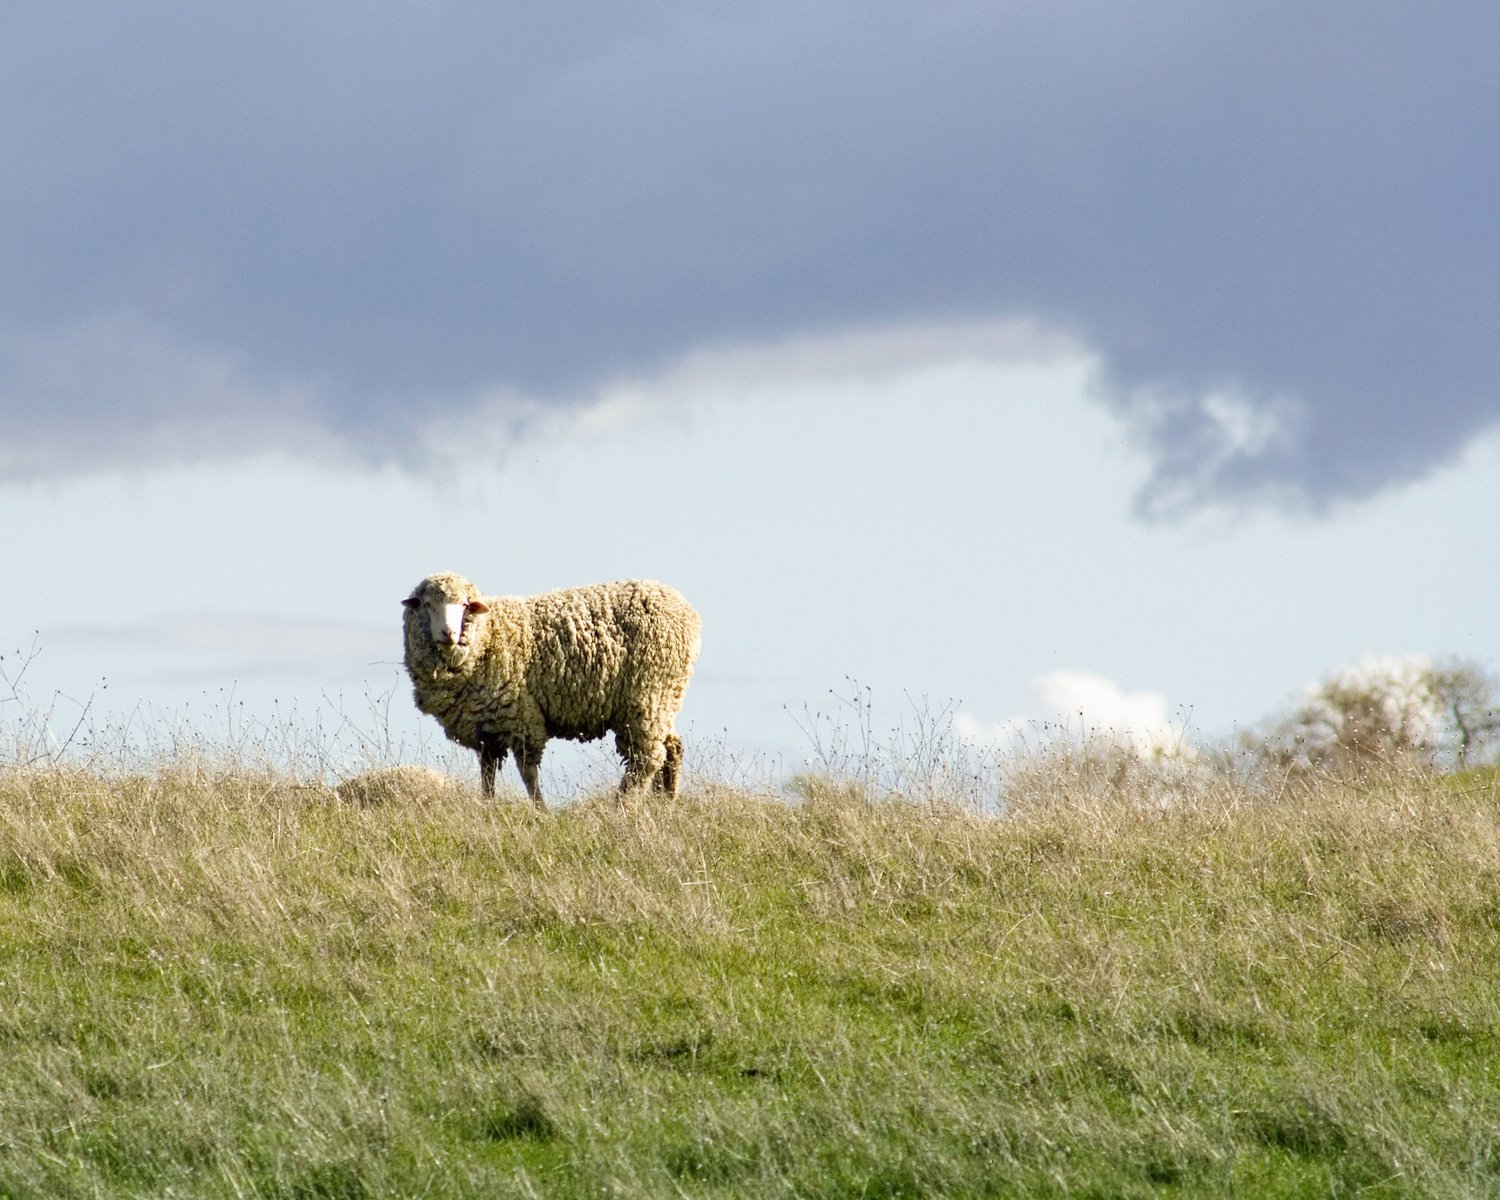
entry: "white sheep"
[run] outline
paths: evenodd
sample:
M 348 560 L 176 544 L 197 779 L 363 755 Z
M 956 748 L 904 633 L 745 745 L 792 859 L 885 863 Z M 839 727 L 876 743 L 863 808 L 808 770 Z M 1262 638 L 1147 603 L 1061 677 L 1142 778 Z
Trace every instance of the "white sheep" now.
M 529 796 L 542 808 L 538 771 L 547 739 L 594 740 L 610 730 L 625 767 L 621 792 L 652 789 L 676 794 L 683 746 L 673 729 L 701 642 L 701 617 L 676 590 L 655 581 L 632 580 L 559 590 L 528 597 L 483 597 L 470 581 L 454 573 L 438 573 L 421 581 L 404 602 L 405 661 L 418 709 L 437 718 L 450 739 L 479 753 L 482 794 L 493 796 L 496 772 L 512 750 Z

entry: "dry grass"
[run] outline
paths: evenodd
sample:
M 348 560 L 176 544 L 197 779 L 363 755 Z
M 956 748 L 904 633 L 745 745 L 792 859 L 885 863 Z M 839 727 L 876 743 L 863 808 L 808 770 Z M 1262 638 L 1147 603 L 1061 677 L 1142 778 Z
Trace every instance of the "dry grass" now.
M 1263 792 L 1207 774 L 1182 784 L 1165 805 L 1150 788 L 1073 763 L 1031 773 L 1002 820 L 940 803 L 867 802 L 856 784 L 806 779 L 795 803 L 701 781 L 678 800 L 623 807 L 606 794 L 546 815 L 406 770 L 336 791 L 268 771 L 166 769 L 108 776 L 56 769 L 0 773 L 0 1196 L 586 1196 L 1471 1195 L 1500 1191 L 1500 1008 L 1500 787 L 1491 775 L 1452 781 L 1399 777 Z

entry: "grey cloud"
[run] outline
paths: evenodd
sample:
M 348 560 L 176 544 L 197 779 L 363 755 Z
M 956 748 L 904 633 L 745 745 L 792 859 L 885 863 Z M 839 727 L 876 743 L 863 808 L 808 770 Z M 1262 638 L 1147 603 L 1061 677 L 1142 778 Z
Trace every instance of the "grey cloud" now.
M 361 680 L 370 667 L 399 668 L 402 654 L 399 623 L 383 629 L 335 621 L 293 620 L 270 617 L 185 615 L 168 620 L 119 626 L 62 626 L 54 631 L 61 645 L 76 647 L 108 645 L 119 660 L 145 666 L 140 677 L 169 682 L 221 681 L 225 679 L 298 678 L 344 682 Z
M 514 391 L 569 404 L 606 379 L 653 369 L 706 344 L 771 340 L 851 327 L 1015 317 L 1043 320 L 1090 345 L 1102 359 L 1101 398 L 1128 416 L 1159 465 L 1146 508 L 1271 492 L 1318 501 L 1364 496 L 1443 461 L 1500 418 L 1500 75 L 1492 69 L 1500 12 L 1488 3 L 1031 4 L 581 4 L 517 15 L 514 6 L 424 2 L 372 6 L 335 0 L 319 5 L 15 5 L 0 17 L 0 150 L 10 166 L 0 187 L 1 472 L 13 476 L 170 448 L 218 450 L 227 419 L 240 446 L 309 427 L 375 458 L 398 453 L 425 417 L 463 412 L 480 394 Z M 1261 425 L 1276 417 L 1274 435 L 1244 440 L 1222 418 L 1224 398 Z M 86 355 L 67 351 L 100 327 L 118 335 Z

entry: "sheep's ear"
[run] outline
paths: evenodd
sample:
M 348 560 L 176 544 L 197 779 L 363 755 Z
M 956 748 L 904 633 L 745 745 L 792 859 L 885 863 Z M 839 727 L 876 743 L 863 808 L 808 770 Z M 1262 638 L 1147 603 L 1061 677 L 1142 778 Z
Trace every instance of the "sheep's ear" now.
M 402 600 L 403 607 L 414 608 L 418 606 L 419 600 L 414 596 L 410 596 Z
M 489 606 L 480 600 L 469 601 L 466 607 L 469 612 L 478 613 L 485 613 L 489 611 Z

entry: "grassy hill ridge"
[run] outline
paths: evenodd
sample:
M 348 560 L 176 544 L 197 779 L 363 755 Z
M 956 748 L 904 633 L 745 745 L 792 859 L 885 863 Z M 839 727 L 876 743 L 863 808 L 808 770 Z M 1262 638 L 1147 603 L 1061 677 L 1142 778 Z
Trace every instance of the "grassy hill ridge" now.
M 814 779 L 797 805 L 704 782 L 679 800 L 622 807 L 605 796 L 547 816 L 420 780 L 383 804 L 359 804 L 269 773 L 167 770 L 129 777 L 0 770 L 0 1196 L 651 1196 L 1476 1195 L 1500 1193 L 1500 791 L 1494 776 L 1315 785 L 1270 798 L 1210 783 L 1172 804 L 1086 801 L 1060 785 L 1004 819 L 862 796 Z

